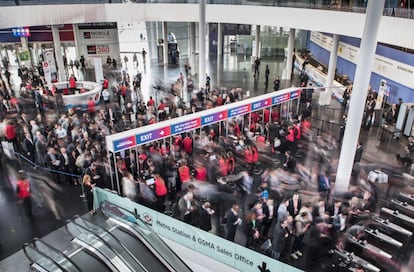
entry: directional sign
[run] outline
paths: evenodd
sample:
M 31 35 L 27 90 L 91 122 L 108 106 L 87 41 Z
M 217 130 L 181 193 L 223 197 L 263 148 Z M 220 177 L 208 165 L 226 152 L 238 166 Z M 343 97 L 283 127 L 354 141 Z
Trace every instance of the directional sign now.
M 206 125 L 217 122 L 222 120 L 227 119 L 227 111 L 224 111 L 220 112 L 204 116 L 201 119 L 201 125 Z
M 117 140 L 116 139 L 113 143 L 114 147 L 114 152 L 119 152 L 119 151 L 127 149 L 135 146 L 136 144 L 136 140 L 135 136 L 129 136 L 129 137 Z
M 260 100 L 262 101 L 255 102 L 251 104 L 251 111 L 253 111 L 263 108 L 271 106 L 272 101 L 271 98 L 267 98 L 269 99 Z
M 248 105 L 245 105 L 234 108 L 228 110 L 228 118 L 229 118 L 240 115 L 245 114 L 249 112 L 250 112 L 251 107 L 251 104 L 246 104 Z
M 171 125 L 170 129 L 171 133 L 171 135 L 173 135 L 185 132 L 191 130 L 195 129 L 201 126 L 201 118 L 196 118 L 185 122 L 183 122 L 176 124 Z
M 293 99 L 291 100 L 299 98 L 300 94 L 300 89 L 290 92 L 290 99 Z
M 136 135 L 136 143 L 138 144 L 142 144 L 164 138 L 170 136 L 170 127 L 168 126 L 163 128 L 147 132 L 139 134 Z
M 272 100 L 272 105 L 276 105 L 284 102 L 289 100 L 290 98 L 290 94 L 288 93 L 284 94 L 283 94 L 273 97 Z

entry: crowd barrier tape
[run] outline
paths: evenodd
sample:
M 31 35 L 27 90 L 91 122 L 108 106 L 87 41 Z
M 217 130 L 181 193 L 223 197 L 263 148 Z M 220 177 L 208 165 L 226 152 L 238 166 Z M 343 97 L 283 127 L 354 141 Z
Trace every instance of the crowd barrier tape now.
M 248 271 L 289 272 L 296 272 L 303 271 L 296 268 L 244 247 L 215 235 L 192 226 L 164 214 L 163 214 L 106 190 L 99 188 L 94 188 L 94 207 L 97 208 L 102 201 L 108 201 L 130 211 L 137 211 L 139 217 L 145 221 L 158 235 L 163 236 L 175 242 L 198 252 L 236 269 L 240 271 Z

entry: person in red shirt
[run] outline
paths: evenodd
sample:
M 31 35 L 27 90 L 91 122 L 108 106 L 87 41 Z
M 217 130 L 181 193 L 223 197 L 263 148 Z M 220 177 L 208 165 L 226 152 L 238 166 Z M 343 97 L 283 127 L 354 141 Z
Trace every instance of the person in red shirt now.
M 88 106 L 88 112 L 91 116 L 95 114 L 96 109 L 95 107 L 95 103 L 92 97 L 90 97 L 88 101 L 87 108 Z
M 190 169 L 187 165 L 187 163 L 184 159 L 181 163 L 181 165 L 178 169 L 179 176 L 181 183 L 185 183 L 191 181 L 191 178 Z
M 154 173 L 155 183 L 155 193 L 157 200 L 157 210 L 160 212 L 164 212 L 165 208 L 164 203 L 168 192 L 167 187 L 163 178 L 157 173 L 155 175 Z
M 220 176 L 223 177 L 227 176 L 228 174 L 228 167 L 227 162 L 223 156 L 219 155 L 218 156 L 219 172 Z
M 73 93 L 74 93 L 76 89 L 76 84 L 77 80 L 75 76 L 72 74 L 69 79 L 69 88 L 72 94 Z
M 198 162 L 196 165 L 195 174 L 195 179 L 199 181 L 207 181 L 207 170 L 202 163 Z
M 263 112 L 264 120 L 265 123 L 269 123 L 270 117 L 270 113 L 269 109 L 265 108 Z
M 271 115 L 272 122 L 279 121 L 280 115 L 280 113 L 278 109 L 273 109 Z
M 18 151 L 18 145 L 16 135 L 16 127 L 12 120 L 8 120 L 10 121 L 5 122 L 6 124 L 4 128 L 4 135 L 7 141 L 12 143 L 15 150 L 16 151 Z
M 18 199 L 18 203 L 23 205 L 24 211 L 26 215 L 31 221 L 34 220 L 32 212 L 31 192 L 30 187 L 30 183 L 27 177 L 21 169 L 19 172 L 19 180 L 17 181 L 16 190 L 16 195 Z
M 244 159 L 246 163 L 251 164 L 253 161 L 253 153 L 251 147 L 252 146 L 247 146 L 244 152 Z
M 150 98 L 147 103 L 147 106 L 154 106 L 155 105 L 155 101 L 153 99 L 151 95 Z
M 234 173 L 235 165 L 235 161 L 233 153 L 229 151 L 227 154 L 227 167 L 229 174 L 233 174 Z
M 191 155 L 193 150 L 193 142 L 191 138 L 190 138 L 188 134 L 187 134 L 185 138 L 183 139 L 182 143 L 184 151 L 188 154 Z
M 106 77 L 105 75 L 104 77 L 103 84 L 102 85 L 102 89 L 108 89 L 109 86 L 109 82 L 107 78 Z

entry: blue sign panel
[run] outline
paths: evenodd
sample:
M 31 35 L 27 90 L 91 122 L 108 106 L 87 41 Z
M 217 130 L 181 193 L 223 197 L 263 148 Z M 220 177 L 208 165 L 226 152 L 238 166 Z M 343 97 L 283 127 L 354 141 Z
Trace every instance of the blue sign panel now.
M 272 98 L 272 105 L 276 105 L 284 102 L 289 100 L 290 96 L 289 93 L 287 93 L 285 94 L 279 95 Z
M 263 108 L 271 106 L 271 99 L 269 98 L 270 99 L 266 99 L 256 102 L 252 103 L 251 106 L 251 110 L 253 111 Z

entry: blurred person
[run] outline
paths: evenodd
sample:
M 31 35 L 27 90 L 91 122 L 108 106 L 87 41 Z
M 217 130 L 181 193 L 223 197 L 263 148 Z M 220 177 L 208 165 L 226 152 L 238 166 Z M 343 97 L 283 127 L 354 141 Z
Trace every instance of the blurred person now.
M 137 186 L 135 180 L 133 176 L 130 172 L 126 172 L 124 176 L 123 176 L 121 180 L 122 186 L 122 195 L 133 201 L 136 201 L 137 199 Z
M 192 221 L 193 212 L 194 208 L 193 197 L 194 197 L 192 192 L 188 192 L 180 198 L 178 202 L 178 208 L 180 212 L 179 218 L 186 223 L 191 223 Z
M 257 215 L 255 212 L 252 212 L 248 213 L 244 222 L 244 232 L 246 236 L 246 240 L 245 247 L 251 247 L 253 244 L 254 240 L 257 240 L 260 236 L 258 223 L 257 219 Z
M 283 219 L 276 224 L 273 235 L 272 242 L 272 248 L 271 257 L 277 260 L 279 260 L 281 254 L 285 247 L 285 241 L 288 236 L 289 236 L 287 232 L 286 234 L 285 228 L 286 229 L 288 225 L 287 219 Z
M 18 203 L 21 204 L 24 210 L 25 215 L 29 218 L 30 222 L 34 220 L 32 210 L 31 189 L 30 182 L 28 178 L 25 173 L 21 170 L 20 170 L 18 174 L 19 179 L 18 180 L 16 186 L 16 195 L 18 199 Z
M 295 218 L 294 239 L 291 251 L 291 254 L 292 258 L 297 259 L 303 255 L 301 251 L 302 247 L 302 242 L 304 238 L 306 232 L 309 228 L 311 224 L 311 222 L 308 214 L 307 211 L 302 209 L 301 211 Z

